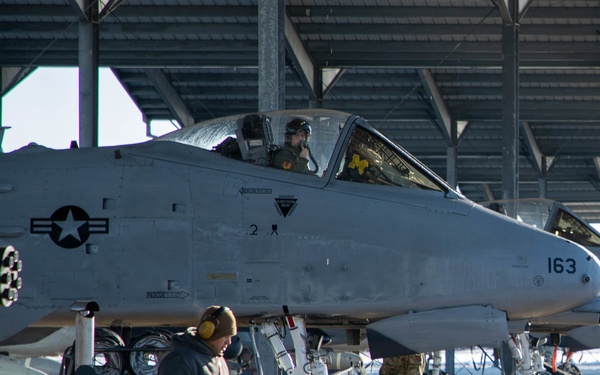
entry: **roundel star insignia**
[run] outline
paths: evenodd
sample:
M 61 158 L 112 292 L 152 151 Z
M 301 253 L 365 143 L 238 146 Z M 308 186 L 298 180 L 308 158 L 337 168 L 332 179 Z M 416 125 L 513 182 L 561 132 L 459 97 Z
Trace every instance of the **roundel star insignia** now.
M 70 249 L 79 247 L 85 243 L 89 238 L 91 234 L 104 234 L 108 233 L 108 218 L 90 218 L 86 211 L 79 207 L 70 205 L 59 208 L 48 218 L 31 219 L 31 233 L 47 233 L 54 243 L 61 247 Z

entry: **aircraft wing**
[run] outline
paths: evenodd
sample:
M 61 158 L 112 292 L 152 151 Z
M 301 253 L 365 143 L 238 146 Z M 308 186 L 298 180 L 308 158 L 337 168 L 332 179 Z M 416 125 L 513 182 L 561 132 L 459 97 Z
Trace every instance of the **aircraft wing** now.
M 0 309 L 0 325 L 2 329 L 2 341 L 9 339 L 10 341 L 10 337 L 20 332 L 24 327 L 41 320 L 55 311 L 58 308 L 45 306 L 41 307 L 30 307 L 20 304 L 16 304 L 8 308 Z

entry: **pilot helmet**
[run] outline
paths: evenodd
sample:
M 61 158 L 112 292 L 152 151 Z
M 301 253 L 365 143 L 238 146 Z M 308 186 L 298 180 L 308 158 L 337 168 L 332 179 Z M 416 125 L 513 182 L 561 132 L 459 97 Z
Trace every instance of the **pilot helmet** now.
M 295 118 L 288 122 L 285 127 L 285 135 L 286 141 L 291 136 L 303 131 L 306 133 L 307 141 L 311 133 L 311 128 L 308 122 L 304 120 L 299 118 Z

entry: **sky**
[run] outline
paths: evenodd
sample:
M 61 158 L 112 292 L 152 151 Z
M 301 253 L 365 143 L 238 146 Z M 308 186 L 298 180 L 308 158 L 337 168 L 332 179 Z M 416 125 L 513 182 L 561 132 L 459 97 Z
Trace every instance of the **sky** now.
M 2 103 L 2 126 L 11 127 L 5 131 L 2 147 L 3 152 L 9 152 L 33 142 L 49 147 L 59 149 L 69 148 L 71 141 L 78 139 L 79 108 L 78 68 L 39 68 L 4 96 Z M 107 146 L 143 142 L 150 139 L 146 134 L 146 125 L 143 121 L 141 113 L 109 68 L 101 68 L 99 74 L 99 146 Z M 159 135 L 175 130 L 174 124 L 163 121 L 153 121 L 152 126 L 152 135 Z

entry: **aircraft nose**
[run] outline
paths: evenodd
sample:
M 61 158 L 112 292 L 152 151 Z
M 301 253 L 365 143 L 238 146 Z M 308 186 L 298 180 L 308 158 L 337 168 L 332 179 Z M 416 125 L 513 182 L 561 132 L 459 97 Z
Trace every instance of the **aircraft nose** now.
M 590 302 L 600 295 L 600 261 L 596 256 L 583 247 L 567 240 L 545 233 L 530 233 L 529 239 L 521 238 L 521 245 L 526 244 L 527 252 L 517 250 L 518 255 L 511 266 L 514 271 L 513 275 L 519 275 L 525 278 L 521 280 L 522 289 L 508 291 L 503 296 L 510 308 L 506 309 L 509 313 L 511 319 L 549 316 L 555 314 L 567 311 Z
M 563 299 L 569 302 L 571 308 L 583 304 L 592 300 L 600 295 L 600 260 L 592 253 L 580 245 L 564 240 L 562 248 L 552 252 L 546 259 L 547 265 L 546 273 L 549 281 Z M 544 280 L 542 274 L 539 280 Z

